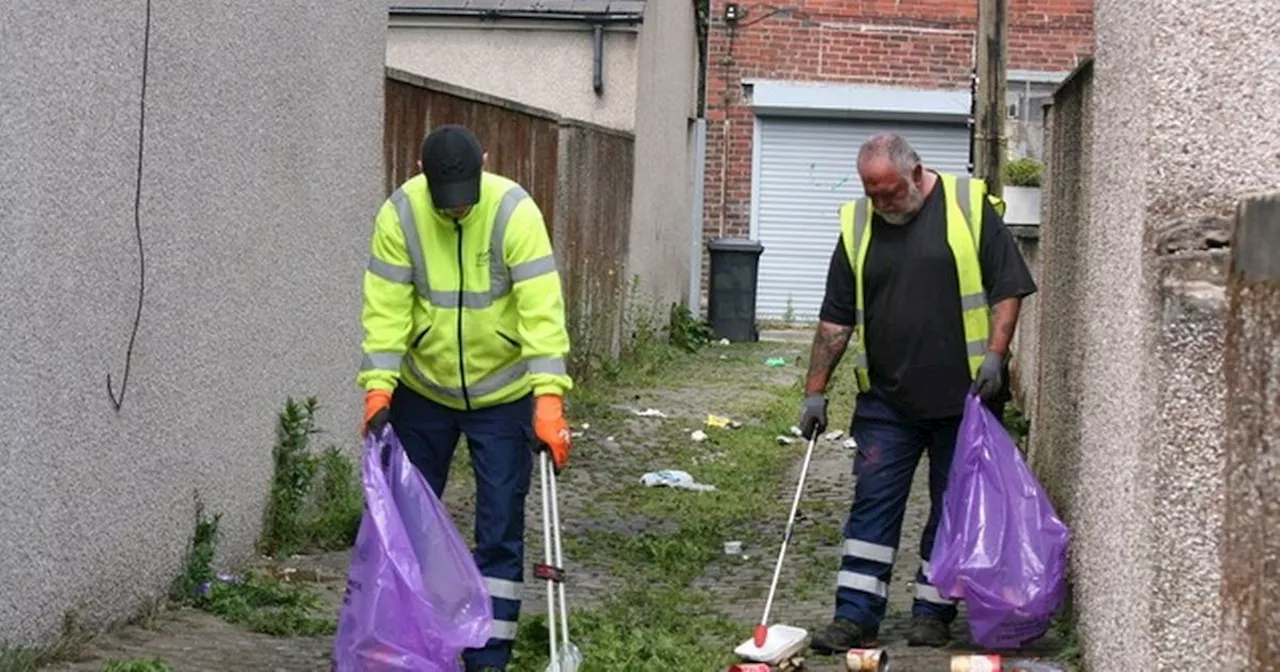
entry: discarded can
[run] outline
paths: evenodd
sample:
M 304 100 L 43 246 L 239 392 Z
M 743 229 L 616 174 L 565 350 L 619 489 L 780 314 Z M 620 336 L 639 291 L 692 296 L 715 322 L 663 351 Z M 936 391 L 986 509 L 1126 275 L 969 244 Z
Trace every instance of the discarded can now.
M 776 672 L 801 672 L 805 669 L 804 658 L 796 656 L 785 661 L 778 666 Z
M 731 666 L 727 672 L 771 672 L 771 669 L 769 665 L 762 663 L 744 663 Z
M 889 659 L 887 652 L 882 649 L 850 649 L 846 654 L 846 669 L 850 672 L 887 672 Z
M 980 655 L 971 654 L 952 656 L 950 668 L 951 672 L 1002 672 L 1002 658 L 998 655 Z

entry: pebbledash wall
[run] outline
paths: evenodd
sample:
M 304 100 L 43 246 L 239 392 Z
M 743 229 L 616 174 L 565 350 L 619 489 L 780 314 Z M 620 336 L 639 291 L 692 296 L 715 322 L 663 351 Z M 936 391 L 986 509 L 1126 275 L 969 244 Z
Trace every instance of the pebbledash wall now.
M 758 317 L 776 320 L 789 300 L 794 322 L 815 318 L 828 259 L 838 231 L 837 204 L 862 194 L 854 166 L 857 145 L 875 130 L 900 131 L 919 146 L 926 162 L 948 170 L 965 170 L 968 159 L 968 119 L 977 3 L 970 0 L 869 0 L 862 2 L 815 0 L 779 8 L 761 3 L 737 3 L 737 20 L 726 20 L 727 1 L 712 0 L 707 81 L 708 134 L 704 188 L 703 241 L 720 236 L 749 237 L 763 242 Z M 1011 0 L 1010 4 L 1010 99 L 1039 114 L 1038 96 L 1047 96 L 1092 48 L 1092 0 Z M 707 263 L 704 251 L 701 269 L 704 293 Z
M 0 502 L 0 647 L 48 644 L 59 635 L 65 613 L 89 630 L 132 614 L 143 604 L 164 595 L 194 531 L 194 492 L 210 512 L 223 514 L 219 564 L 245 559 L 258 533 L 271 475 L 276 416 L 287 398 L 316 395 L 324 407 L 319 421 L 335 443 L 357 447 L 360 286 L 374 213 L 382 200 L 382 96 L 386 17 L 385 2 L 291 3 L 109 0 L 53 11 L 43 3 L 6 3 L 0 10 L 0 326 Z M 142 307 L 130 360 L 128 351 L 141 291 Z M 140 125 L 145 149 L 139 164 Z

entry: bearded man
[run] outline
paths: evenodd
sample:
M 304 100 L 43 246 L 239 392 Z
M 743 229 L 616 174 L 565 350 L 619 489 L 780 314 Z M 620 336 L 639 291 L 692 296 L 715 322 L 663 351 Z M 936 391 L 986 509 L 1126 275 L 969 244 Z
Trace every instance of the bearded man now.
M 875 645 L 886 608 L 890 580 L 914 472 L 923 452 L 928 454 L 931 509 L 921 537 L 908 644 L 940 647 L 948 642 L 957 607 L 930 584 L 929 563 L 966 395 L 976 393 L 999 418 L 1009 397 L 1007 361 L 1022 299 L 1037 290 L 1002 216 L 1004 202 L 988 193 L 983 180 L 926 170 L 908 141 L 889 132 L 870 138 L 860 149 L 857 167 L 866 195 L 841 207 L 841 233 L 829 266 L 825 296 L 812 348 L 799 426 L 807 439 L 825 430 L 827 423 L 826 387 L 850 340 L 854 336 L 853 366 L 858 390 L 850 431 L 858 446 L 852 465 L 857 484 L 846 525 L 833 622 L 812 638 L 811 647 L 819 654 Z

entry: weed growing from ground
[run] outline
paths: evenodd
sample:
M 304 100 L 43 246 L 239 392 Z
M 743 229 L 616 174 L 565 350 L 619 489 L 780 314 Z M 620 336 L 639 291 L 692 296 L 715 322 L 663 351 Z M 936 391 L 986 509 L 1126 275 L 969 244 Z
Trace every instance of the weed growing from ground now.
M 206 518 L 203 506 L 197 501 L 195 533 L 181 572 L 175 580 L 171 591 L 174 602 L 216 614 L 231 623 L 245 627 L 251 631 L 280 636 L 315 636 L 333 634 L 337 624 L 332 618 L 315 616 L 322 608 L 319 597 L 306 585 L 283 583 L 251 571 L 239 577 L 215 574 L 212 564 L 219 536 L 220 513 Z
M 694 316 L 687 306 L 679 303 L 672 303 L 667 327 L 669 344 L 687 353 L 694 353 L 709 344 L 712 339 L 712 330 L 706 322 L 698 319 Z
M 74 608 L 63 613 L 61 634 L 53 644 L 43 647 L 16 647 L 0 646 L 0 670 L 7 672 L 36 672 L 50 662 L 60 659 L 73 652 L 90 638 L 91 634 L 85 631 L 80 622 L 78 613 Z
M 168 663 L 158 658 L 146 658 L 148 659 L 118 660 L 112 659 L 105 662 L 102 667 L 100 672 L 176 672 L 174 667 Z
M 313 437 L 321 433 L 314 420 L 319 404 L 312 396 L 300 403 L 290 398 L 278 416 L 277 443 L 273 450 L 274 470 L 269 500 L 265 513 L 259 548 L 266 555 L 281 557 L 307 550 L 335 550 L 353 545 L 363 506 L 363 495 L 356 464 L 335 446 L 329 446 L 318 453 L 311 450 Z

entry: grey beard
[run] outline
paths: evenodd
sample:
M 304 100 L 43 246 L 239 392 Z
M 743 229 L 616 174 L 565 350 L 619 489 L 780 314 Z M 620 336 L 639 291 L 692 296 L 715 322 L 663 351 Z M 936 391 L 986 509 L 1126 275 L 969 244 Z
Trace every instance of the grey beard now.
M 907 224 L 914 218 L 918 211 L 909 211 L 907 212 L 891 214 L 883 212 L 879 213 L 881 217 L 886 223 L 897 226 L 901 226 Z

